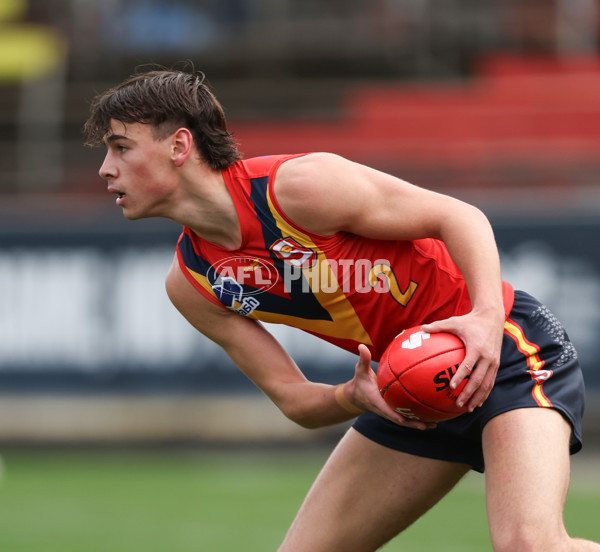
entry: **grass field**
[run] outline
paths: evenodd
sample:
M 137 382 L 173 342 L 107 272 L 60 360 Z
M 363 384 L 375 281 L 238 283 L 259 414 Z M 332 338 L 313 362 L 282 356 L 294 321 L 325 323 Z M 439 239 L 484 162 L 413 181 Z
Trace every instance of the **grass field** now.
M 271 451 L 264 453 L 245 451 L 191 451 L 129 452 L 39 451 L 4 451 L 0 495 L 0 550 L 8 552 L 172 552 L 202 551 L 213 552 L 266 552 L 276 550 L 303 497 L 327 455 L 327 451 Z M 455 491 L 426 516 L 385 548 L 385 552 L 480 552 L 490 550 L 486 524 L 482 477 L 474 474 L 467 477 Z M 588 459 L 580 472 L 574 475 L 566 513 L 567 527 L 574 534 L 599 541 L 600 477 L 597 462 Z

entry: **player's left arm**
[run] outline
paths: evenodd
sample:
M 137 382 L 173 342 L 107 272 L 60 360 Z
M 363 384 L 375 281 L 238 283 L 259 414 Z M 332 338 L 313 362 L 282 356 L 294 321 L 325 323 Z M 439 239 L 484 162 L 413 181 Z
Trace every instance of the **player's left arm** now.
M 291 219 L 306 229 L 319 234 L 330 235 L 340 231 L 345 231 L 371 238 L 398 240 L 413 240 L 423 238 L 434 238 L 442 240 L 465 279 L 472 304 L 472 311 L 467 315 L 433 323 L 427 326 L 428 331 L 449 331 L 459 336 L 466 344 L 466 356 L 453 379 L 453 384 L 458 385 L 466 375 L 472 374 L 457 402 L 468 404 L 470 410 L 480 405 L 492 389 L 498 368 L 503 331 L 504 313 L 499 255 L 491 226 L 484 214 L 477 208 L 454 198 L 415 186 L 395 177 L 331 154 L 318 153 L 288 161 L 280 167 L 275 182 L 276 194 L 281 207 Z
M 260 322 L 214 304 L 196 290 L 183 273 L 176 256 L 166 278 L 166 290 L 171 301 L 188 322 L 201 333 L 222 347 L 242 372 L 256 384 L 288 418 L 304 427 L 317 428 L 350 420 L 366 409 L 401 425 L 421 429 L 432 426 L 416 420 L 406 419 L 387 404 L 378 392 L 375 375 L 370 364 L 370 352 L 365 345 L 360 346 L 354 377 L 349 381 L 339 386 L 309 381 L 283 347 Z

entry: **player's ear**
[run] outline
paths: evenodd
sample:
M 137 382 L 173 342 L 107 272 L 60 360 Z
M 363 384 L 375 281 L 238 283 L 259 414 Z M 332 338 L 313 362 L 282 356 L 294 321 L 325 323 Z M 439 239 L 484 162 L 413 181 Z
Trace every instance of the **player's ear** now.
M 176 167 L 182 166 L 189 156 L 193 148 L 193 137 L 190 131 L 186 128 L 181 127 L 172 135 L 171 152 L 171 157 Z

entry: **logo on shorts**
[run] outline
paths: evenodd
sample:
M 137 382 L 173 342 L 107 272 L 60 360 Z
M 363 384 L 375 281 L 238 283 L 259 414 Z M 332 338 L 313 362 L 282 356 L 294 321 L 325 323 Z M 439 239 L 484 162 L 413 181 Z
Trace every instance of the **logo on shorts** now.
M 551 370 L 531 370 L 529 371 L 533 379 L 540 384 L 546 381 L 553 375 L 553 371 Z

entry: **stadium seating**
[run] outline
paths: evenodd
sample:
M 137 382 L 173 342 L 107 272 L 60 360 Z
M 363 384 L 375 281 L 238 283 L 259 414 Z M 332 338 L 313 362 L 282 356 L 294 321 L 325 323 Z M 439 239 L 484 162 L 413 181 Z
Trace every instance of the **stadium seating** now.
M 520 57 L 498 57 L 482 61 L 473 78 L 464 81 L 407 83 L 359 84 L 348 92 L 340 119 L 335 121 L 269 121 L 258 124 L 233 122 L 233 128 L 246 155 L 263 154 L 284 151 L 333 151 L 357 160 L 419 175 L 453 175 L 464 184 L 503 184 L 502 174 L 510 173 L 509 184 L 520 185 L 525 177 L 533 184 L 550 179 L 559 184 L 571 184 L 586 173 L 596 172 L 600 163 L 600 61 L 593 59 L 571 60 L 567 63 L 556 59 Z

